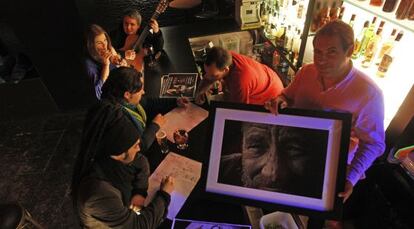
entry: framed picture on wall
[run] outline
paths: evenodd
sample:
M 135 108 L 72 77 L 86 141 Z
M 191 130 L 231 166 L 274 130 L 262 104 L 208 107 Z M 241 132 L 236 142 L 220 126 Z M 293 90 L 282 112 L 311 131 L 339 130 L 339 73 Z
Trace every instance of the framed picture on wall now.
M 286 109 L 278 115 L 271 114 L 259 106 L 216 102 L 212 104 L 210 115 L 210 128 L 211 140 L 208 163 L 206 183 L 206 191 L 214 196 L 225 196 L 227 200 L 267 207 L 309 215 L 315 215 L 327 218 L 340 218 L 342 210 L 342 200 L 337 197 L 344 187 L 347 155 L 350 135 L 351 114 L 345 113 L 292 109 Z

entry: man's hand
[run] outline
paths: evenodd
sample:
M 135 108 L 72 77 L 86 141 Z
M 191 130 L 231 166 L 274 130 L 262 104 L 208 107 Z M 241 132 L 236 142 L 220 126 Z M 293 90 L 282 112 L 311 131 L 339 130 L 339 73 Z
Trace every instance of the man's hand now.
M 342 197 L 344 198 L 343 201 L 345 204 L 345 201 L 349 198 L 353 191 L 353 186 L 351 182 L 347 180 L 345 184 L 344 191 L 338 194 L 338 197 Z
M 206 101 L 206 97 L 205 93 L 197 93 L 195 97 L 195 98 L 194 102 L 199 105 L 201 105 L 205 103 Z
M 160 187 L 160 190 L 167 192 L 169 194 L 173 193 L 175 180 L 172 176 L 168 176 L 163 179 L 162 179 Z
M 137 194 L 135 195 L 131 198 L 131 202 L 129 208 L 135 210 L 133 211 L 141 209 L 144 205 L 145 199 L 146 198 L 141 195 Z
M 269 110 L 272 113 L 277 115 L 278 113 L 279 115 L 279 107 L 282 109 L 286 108 L 288 105 L 288 103 L 286 99 L 283 95 L 279 95 L 278 97 L 270 99 L 271 100 L 266 101 L 264 105 L 265 109 Z
M 158 33 L 159 31 L 159 27 L 158 23 L 155 19 L 151 19 L 150 24 L 150 26 L 154 33 Z
M 136 56 L 136 52 L 133 50 L 126 50 L 125 53 L 125 59 L 130 60 L 134 60 Z
M 160 128 L 164 125 L 166 121 L 163 115 L 159 114 L 157 114 L 154 118 L 152 122 L 156 123 Z
M 190 102 L 189 98 L 185 97 L 180 97 L 178 98 L 177 99 L 177 106 L 183 108 L 184 108 L 188 107 Z

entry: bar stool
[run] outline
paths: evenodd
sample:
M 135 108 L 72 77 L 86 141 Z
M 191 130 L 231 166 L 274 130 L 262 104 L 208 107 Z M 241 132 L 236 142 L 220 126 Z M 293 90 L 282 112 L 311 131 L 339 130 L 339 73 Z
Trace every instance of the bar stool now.
M 43 229 L 43 228 L 39 223 L 34 220 L 29 212 L 19 204 L 17 203 L 10 203 L 6 204 L 0 204 L 0 228 L 5 229 L 15 229 L 30 228 L 34 228 Z

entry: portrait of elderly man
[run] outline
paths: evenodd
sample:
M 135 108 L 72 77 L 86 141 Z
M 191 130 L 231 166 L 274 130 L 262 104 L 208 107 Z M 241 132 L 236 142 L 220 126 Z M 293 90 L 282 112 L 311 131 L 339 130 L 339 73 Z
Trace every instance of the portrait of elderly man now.
M 310 197 L 321 198 L 323 186 L 324 173 L 327 151 L 328 132 L 325 130 L 321 130 L 246 122 L 230 120 L 226 120 L 225 127 L 220 165 L 218 182 L 221 183 L 257 189 Z M 239 130 L 239 135 L 235 133 L 237 129 Z

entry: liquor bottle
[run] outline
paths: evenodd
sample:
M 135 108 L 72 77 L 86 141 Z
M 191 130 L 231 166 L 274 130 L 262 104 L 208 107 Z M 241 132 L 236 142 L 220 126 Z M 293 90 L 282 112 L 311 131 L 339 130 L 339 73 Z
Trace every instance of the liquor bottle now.
M 365 35 L 365 33 L 369 26 L 369 21 L 365 21 L 364 26 L 363 28 L 355 39 L 354 46 L 353 55 L 352 53 L 352 58 L 355 59 L 359 57 L 359 55 L 361 48 L 361 44 L 363 39 Z
M 379 64 L 381 61 L 384 54 L 393 47 L 395 39 L 396 39 L 396 29 L 393 29 L 391 34 L 389 38 L 383 44 L 377 56 L 376 61 L 376 65 L 380 65 Z M 402 33 L 401 31 L 400 33 Z
M 371 23 L 367 29 L 365 31 L 364 36 L 361 42 L 361 46 L 359 52 L 359 56 L 363 56 L 365 53 L 366 48 L 369 41 L 375 34 L 374 29 L 375 29 L 375 25 L 377 18 L 378 17 L 374 17 Z
M 400 20 L 406 19 L 408 15 L 408 12 L 414 0 L 401 0 L 401 1 L 397 9 L 396 14 L 396 18 Z
M 382 6 L 383 2 L 383 0 L 370 0 L 370 5 L 375 6 Z
M 294 35 L 295 35 L 293 29 L 292 31 L 291 25 L 288 25 L 288 26 L 285 37 L 285 41 L 284 46 L 286 51 L 289 52 L 292 50 L 293 39 Z
M 353 28 L 356 16 L 355 14 L 352 14 L 351 18 L 348 24 Z
M 340 14 L 341 7 L 337 7 L 336 5 L 336 1 L 334 1 L 331 8 L 330 9 L 329 15 L 330 19 L 330 20 L 334 20 L 339 18 L 339 14 Z
M 391 49 L 388 50 L 384 55 L 380 63 L 378 68 L 377 75 L 381 77 L 384 77 L 395 57 L 394 52 L 393 54 L 394 48 L 401 39 L 403 35 L 403 33 L 401 32 L 399 32 L 395 40 L 395 42 Z
M 410 8 L 408 12 L 408 19 L 410 20 L 414 20 L 414 1 L 413 1 Z
M 378 47 L 378 43 L 381 41 L 382 37 L 382 35 L 383 27 L 385 23 L 385 21 L 381 21 L 376 33 L 369 41 L 366 47 L 364 55 L 364 59 L 362 62 L 362 67 L 364 67 L 366 68 L 370 66 L 373 60 Z
M 324 6 L 322 8 L 319 13 L 321 15 L 319 16 L 320 20 L 319 23 L 318 28 L 320 28 L 326 24 L 331 20 L 330 17 L 330 7 L 329 7 L 327 2 L 325 2 Z
M 282 22 L 282 23 L 278 25 L 277 31 L 275 35 L 275 43 L 277 48 L 283 49 L 284 47 L 285 38 L 286 32 L 286 28 L 284 22 Z
M 301 20 L 303 18 L 304 12 L 303 14 L 304 10 L 304 1 L 300 1 L 298 2 L 297 11 L 297 19 Z
M 341 6 L 340 12 L 338 18 L 338 19 L 342 20 L 344 14 L 345 8 L 344 6 Z
M 321 5 L 320 7 L 320 1 L 316 1 L 315 7 L 313 13 L 314 11 L 312 21 L 310 28 L 311 32 L 316 32 L 317 28 L 318 29 L 320 21 L 320 15 L 319 13 Z
M 385 12 L 391 12 L 395 10 L 398 0 L 386 0 L 382 9 Z
M 293 59 L 294 59 L 293 64 L 297 64 L 296 63 L 299 57 L 299 54 L 301 42 L 301 30 L 298 29 L 296 34 L 295 35 L 293 39 L 292 45 Z

